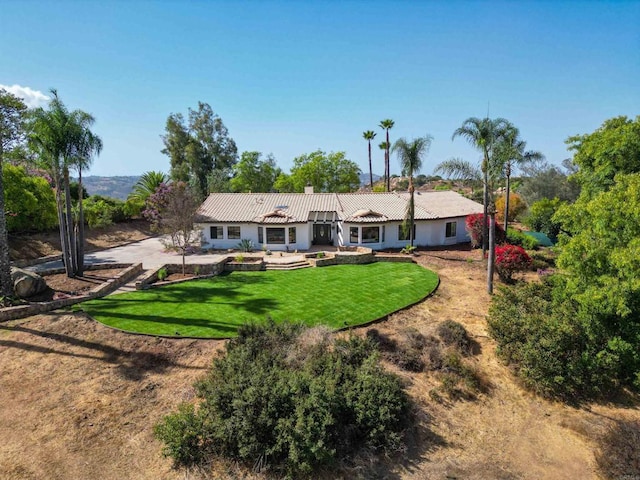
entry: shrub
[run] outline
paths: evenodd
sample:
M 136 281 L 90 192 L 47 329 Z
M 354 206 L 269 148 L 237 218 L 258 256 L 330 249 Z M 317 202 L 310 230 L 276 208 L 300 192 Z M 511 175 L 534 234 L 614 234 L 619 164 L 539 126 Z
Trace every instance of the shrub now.
M 469 355 L 472 350 L 472 344 L 467 332 L 463 325 L 457 322 L 450 320 L 446 320 L 438 325 L 436 332 L 442 341 L 447 346 L 451 346 L 464 355 Z
M 401 253 L 408 254 L 413 254 L 417 249 L 417 247 L 409 244 L 402 248 Z
M 543 396 L 567 399 L 602 395 L 613 391 L 627 375 L 625 365 L 630 364 L 628 352 L 631 345 L 621 340 L 613 341 L 608 339 L 605 331 L 583 320 L 576 303 L 565 295 L 565 279 L 556 275 L 543 277 L 541 283 L 522 283 L 509 288 L 503 287 L 492 299 L 488 319 L 489 333 L 496 341 L 498 355 L 507 363 L 513 366 L 516 373 L 526 387 Z
M 83 202 L 83 207 L 84 217 L 89 227 L 94 228 L 102 227 L 127 220 L 131 217 L 125 213 L 125 203 L 117 199 L 97 195 L 93 195 Z
M 402 447 L 402 429 L 409 412 L 408 399 L 397 377 L 384 371 L 380 364 L 372 341 L 355 337 L 331 341 L 328 335 L 311 335 L 299 325 L 269 323 L 265 326 L 247 325 L 239 329 L 238 336 L 227 344 L 224 356 L 215 359 L 207 376 L 195 385 L 200 400 L 198 408 L 184 407 L 176 414 L 167 416 L 154 430 L 158 438 L 165 443 L 164 453 L 173 459 L 175 466 L 187 466 L 208 461 L 215 457 L 223 457 L 250 467 L 261 466 L 296 478 L 309 475 L 319 468 L 328 466 L 345 457 L 353 458 L 361 448 L 389 451 Z
M 240 254 L 239 254 L 235 256 L 234 259 L 235 262 L 241 263 L 243 262 L 245 258 L 244 255 Z
M 168 277 L 168 273 L 167 268 L 163 267 L 159 269 L 157 274 L 158 278 L 158 280 L 163 281 Z
M 316 258 L 321 259 L 319 258 L 323 258 L 325 257 L 325 253 L 321 251 L 316 253 Z
M 533 250 L 539 247 L 539 243 L 537 239 L 518 230 L 511 228 L 507 228 L 506 241 L 508 244 L 520 246 L 527 250 Z
M 617 479 L 633 479 L 640 478 L 640 422 L 636 420 L 621 420 L 616 422 L 614 426 L 610 428 L 600 441 L 599 448 L 596 453 L 596 461 L 599 468 L 606 478 Z
M 243 239 L 238 243 L 237 247 L 242 251 L 246 253 L 252 252 L 254 249 L 254 245 L 251 239 Z
M 507 244 L 505 245 L 496 247 L 495 266 L 497 272 L 499 276 L 504 282 L 508 283 L 512 282 L 513 274 L 519 271 L 523 271 L 529 268 L 532 262 L 529 256 L 522 247 Z
M 466 229 L 470 236 L 471 242 L 473 247 L 478 247 L 482 245 L 483 241 L 483 224 L 484 214 L 473 214 L 468 216 L 465 221 Z M 496 221 L 495 230 L 495 240 L 497 246 L 505 242 L 506 236 L 504 230 L 500 224 Z M 489 218 L 486 221 L 488 226 Z
M 511 192 L 509 196 L 509 216 L 508 221 L 511 222 L 513 221 L 521 214 L 526 210 L 527 206 L 521 196 L 516 193 Z M 506 200 L 506 195 L 501 195 L 496 199 L 495 203 L 497 218 L 504 220 L 504 216 Z

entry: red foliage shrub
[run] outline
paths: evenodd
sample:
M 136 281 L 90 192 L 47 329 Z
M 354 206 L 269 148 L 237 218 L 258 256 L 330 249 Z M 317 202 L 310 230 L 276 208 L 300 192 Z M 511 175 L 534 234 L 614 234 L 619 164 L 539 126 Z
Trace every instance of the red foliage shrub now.
M 495 267 L 500 279 L 506 282 L 511 282 L 514 272 L 521 271 L 528 269 L 530 267 L 532 260 L 522 247 L 508 244 L 496 247 Z
M 476 214 L 472 214 L 467 216 L 465 221 L 466 229 L 470 236 L 471 242 L 473 247 L 476 248 L 482 245 L 483 239 L 483 221 L 484 215 L 480 213 Z M 498 245 L 503 244 L 506 240 L 506 234 L 502 226 L 497 221 L 495 226 L 496 244 Z M 489 223 L 488 217 L 486 221 L 487 227 Z

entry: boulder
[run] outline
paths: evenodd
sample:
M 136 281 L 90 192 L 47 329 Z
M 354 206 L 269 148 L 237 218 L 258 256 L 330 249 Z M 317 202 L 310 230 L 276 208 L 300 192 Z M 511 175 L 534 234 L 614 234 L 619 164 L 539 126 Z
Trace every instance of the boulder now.
M 13 282 L 15 295 L 20 298 L 27 298 L 42 292 L 48 287 L 43 277 L 34 272 L 15 267 L 11 267 L 11 277 Z

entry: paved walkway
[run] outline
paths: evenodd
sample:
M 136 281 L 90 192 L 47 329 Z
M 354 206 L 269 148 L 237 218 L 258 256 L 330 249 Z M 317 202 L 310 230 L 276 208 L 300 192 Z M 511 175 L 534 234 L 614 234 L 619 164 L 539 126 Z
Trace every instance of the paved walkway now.
M 133 243 L 100 251 L 85 254 L 85 264 L 108 263 L 135 263 L 142 262 L 144 269 L 150 269 L 157 268 L 165 264 L 173 263 L 182 264 L 182 258 L 180 254 L 172 252 L 165 252 L 160 237 L 153 237 Z M 187 255 L 184 261 L 188 264 L 196 263 L 200 264 L 217 263 L 227 255 L 213 254 L 199 254 L 197 255 Z M 37 271 L 55 268 L 61 268 L 63 265 L 61 261 L 54 261 L 36 265 L 29 268 Z

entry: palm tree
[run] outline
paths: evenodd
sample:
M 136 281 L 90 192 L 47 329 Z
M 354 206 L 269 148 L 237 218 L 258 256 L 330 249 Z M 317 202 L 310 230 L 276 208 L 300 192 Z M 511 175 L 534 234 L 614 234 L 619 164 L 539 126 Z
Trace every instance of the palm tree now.
M 373 180 L 372 167 L 371 144 L 371 140 L 375 139 L 376 133 L 370 130 L 367 131 L 363 132 L 363 138 L 368 141 L 369 168 L 370 172 L 370 185 L 372 192 L 373 190 Z
M 38 108 L 30 112 L 29 125 L 29 142 L 32 149 L 38 156 L 37 162 L 50 174 L 54 186 L 57 206 L 64 266 L 68 277 L 76 276 L 81 269 L 78 264 L 77 246 L 73 223 L 69 174 L 70 169 L 86 166 L 93 155 L 101 150 L 102 142 L 89 129 L 94 120 L 92 116 L 80 110 L 70 112 L 59 98 L 56 90 L 51 90 L 52 97 L 48 109 Z
M 415 214 L 414 189 L 413 179 L 414 173 L 419 172 L 422 166 L 423 158 L 428 152 L 432 141 L 432 136 L 428 135 L 421 137 L 415 139 L 410 142 L 403 138 L 398 139 L 393 146 L 392 151 L 396 153 L 401 164 L 402 174 L 409 177 L 409 192 L 410 196 L 407 211 L 407 217 L 405 221 L 409 220 L 410 244 L 413 247 L 414 239 L 414 222 Z
M 487 250 L 488 236 L 488 227 L 486 219 L 488 218 L 489 192 L 489 173 L 492 166 L 494 146 L 499 143 L 506 133 L 511 124 L 508 121 L 502 118 L 491 119 L 487 118 L 481 119 L 474 117 L 470 117 L 464 121 L 461 127 L 455 130 L 452 136 L 452 141 L 457 137 L 464 137 L 472 146 L 481 151 L 483 156 L 481 166 L 481 170 L 483 177 L 483 242 L 482 247 L 483 259 Z
M 504 230 L 507 232 L 509 211 L 510 179 L 512 173 L 513 167 L 536 161 L 544 160 L 545 156 L 540 151 L 525 151 L 526 147 L 526 142 L 520 138 L 519 130 L 512 126 L 506 133 L 503 139 L 496 148 L 496 158 L 503 168 L 506 181 L 504 224 Z
M 131 200 L 137 200 L 143 202 L 147 200 L 152 195 L 153 195 L 160 184 L 168 183 L 169 179 L 168 175 L 159 171 L 149 171 L 142 174 L 138 181 L 137 181 L 128 197 Z
M 386 166 L 387 153 L 389 146 L 390 145 L 386 142 L 382 142 L 378 145 L 380 149 L 384 151 L 385 161 L 385 172 L 383 178 L 383 188 L 386 192 L 387 191 L 386 172 L 387 171 Z
M 389 129 L 393 128 L 394 124 L 394 121 L 390 119 L 386 119 L 381 121 L 379 125 L 382 129 L 386 131 L 386 139 L 385 162 L 385 180 L 386 192 L 390 191 L 390 152 L 389 150 L 391 145 L 389 138 Z
M 434 169 L 434 173 L 437 174 L 441 173 L 448 178 L 462 181 L 465 184 L 470 184 L 472 188 L 472 195 L 474 186 L 482 183 L 482 173 L 480 169 L 469 162 L 459 158 L 452 158 L 438 164 Z
M 10 259 L 4 197 L 3 170 L 4 155 L 24 140 L 23 124 L 24 114 L 27 108 L 22 100 L 3 89 L 0 89 L 0 296 L 4 297 L 4 302 L 14 295 L 13 283 L 11 279 Z

